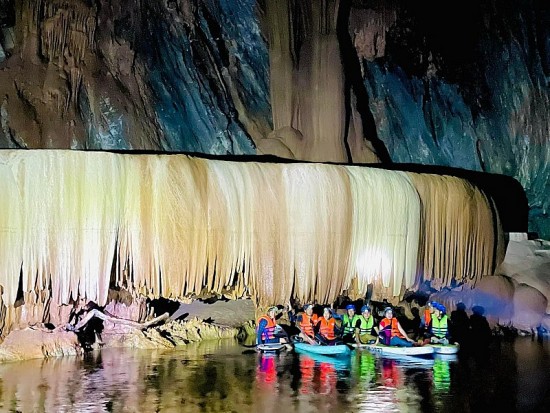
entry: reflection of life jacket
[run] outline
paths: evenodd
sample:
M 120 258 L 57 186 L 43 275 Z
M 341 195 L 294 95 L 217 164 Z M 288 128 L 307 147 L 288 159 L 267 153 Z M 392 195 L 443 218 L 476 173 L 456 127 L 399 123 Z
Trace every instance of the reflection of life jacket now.
M 381 330 L 387 333 L 389 330 L 390 332 L 390 338 L 393 337 L 397 337 L 404 338 L 404 337 L 400 332 L 398 328 L 398 321 L 394 316 L 391 320 L 391 321 L 387 318 L 382 319 L 380 323 Z
M 275 338 L 275 334 L 274 334 L 276 326 L 276 322 L 265 314 L 258 319 L 257 323 L 258 329 L 262 320 L 266 320 L 267 321 L 267 325 L 261 334 L 261 340 L 264 341 L 269 339 L 273 339 Z
M 277 374 L 275 358 L 271 355 L 267 355 L 261 354 L 257 372 L 257 380 L 264 383 L 269 384 L 275 383 L 277 378 Z
M 353 334 L 355 330 L 355 326 L 359 317 L 358 315 L 354 314 L 354 316 L 350 319 L 347 313 L 343 315 L 342 322 L 343 330 L 343 334 Z
M 312 386 L 314 379 L 314 373 L 315 361 L 311 358 L 301 355 L 300 360 L 301 385 L 301 393 L 306 394 L 313 392 Z
M 434 360 L 433 371 L 434 386 L 436 390 L 445 392 L 450 389 L 451 382 L 450 367 L 448 361 L 438 360 Z
M 360 358 L 359 361 L 358 371 L 359 377 L 361 381 L 369 382 L 375 380 L 376 376 L 376 361 L 375 357 L 369 352 L 358 352 Z
M 320 323 L 320 327 L 319 332 L 322 336 L 329 340 L 333 340 L 336 338 L 335 331 L 335 319 L 333 318 L 328 319 L 328 321 L 325 317 L 321 317 L 319 323 Z
M 359 334 L 362 335 L 367 334 L 371 334 L 374 323 L 374 319 L 372 315 L 371 314 L 367 320 L 364 316 L 359 316 L 360 322 L 360 329 Z
M 331 393 L 333 389 L 335 389 L 337 378 L 335 366 L 331 363 L 327 362 L 321 362 L 319 366 L 320 374 L 319 378 L 321 387 L 319 393 L 322 394 L 327 394 Z
M 396 387 L 399 383 L 399 371 L 397 365 L 395 361 L 390 359 L 384 359 L 383 357 L 381 366 L 382 368 L 382 377 L 385 385 L 392 387 Z
M 314 327 L 317 323 L 319 319 L 318 315 L 313 313 L 311 317 L 304 313 L 300 313 L 301 319 L 299 326 L 302 332 L 311 337 L 314 337 Z
M 448 319 L 447 315 L 444 315 L 441 319 L 437 318 L 438 317 L 432 319 L 432 332 L 434 336 L 440 339 L 444 338 L 447 336 L 448 328 Z

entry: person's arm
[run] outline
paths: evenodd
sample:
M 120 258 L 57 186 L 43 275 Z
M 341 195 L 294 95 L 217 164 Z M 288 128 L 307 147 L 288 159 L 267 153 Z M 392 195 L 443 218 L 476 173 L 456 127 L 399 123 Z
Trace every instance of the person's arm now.
M 415 341 L 410 338 L 409 338 L 407 334 L 399 322 L 397 322 L 397 326 L 399 331 L 404 337 L 407 341 L 412 342 L 414 342 Z
M 343 328 L 336 323 L 334 323 L 334 328 L 336 337 L 337 336 L 341 336 L 343 331 Z
M 257 330 L 256 339 L 256 343 L 257 345 L 262 344 L 262 340 L 261 338 L 264 331 L 267 325 L 267 320 L 263 319 L 262 319 L 259 324 Z
M 430 322 L 426 327 L 424 336 L 426 337 L 424 338 L 430 338 L 434 336 L 433 331 L 432 321 L 430 321 Z
M 331 314 L 334 319 L 339 321 L 341 322 L 343 317 L 335 311 L 331 311 Z
M 357 320 L 354 330 L 354 336 L 356 344 L 361 344 L 360 337 L 360 332 L 361 320 Z

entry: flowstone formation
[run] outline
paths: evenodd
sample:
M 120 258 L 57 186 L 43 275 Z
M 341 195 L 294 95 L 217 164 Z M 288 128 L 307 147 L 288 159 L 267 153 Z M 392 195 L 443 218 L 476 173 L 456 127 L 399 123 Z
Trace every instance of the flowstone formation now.
M 0 223 L 0 283 L 3 289 L 2 301 L 5 306 L 3 336 L 17 325 L 44 321 L 61 306 L 80 300 L 91 300 L 103 306 L 107 303 L 109 288 L 125 289 L 133 297 L 180 299 L 196 297 L 206 292 L 234 298 L 250 297 L 258 306 L 297 301 L 334 302 L 343 292 L 352 297 L 363 297 L 372 284 L 375 298 L 398 298 L 425 279 L 444 285 L 452 283 L 473 283 L 492 272 L 502 259 L 503 247 L 500 226 L 490 199 L 468 182 L 452 177 L 425 175 L 355 166 L 306 163 L 241 162 L 199 158 L 186 155 L 134 155 L 99 152 L 13 150 L 0 152 L 0 189 L 2 193 Z

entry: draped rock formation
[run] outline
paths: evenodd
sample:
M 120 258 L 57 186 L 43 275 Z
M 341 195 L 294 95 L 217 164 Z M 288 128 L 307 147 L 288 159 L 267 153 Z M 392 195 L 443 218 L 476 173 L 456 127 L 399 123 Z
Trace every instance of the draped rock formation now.
M 441 283 L 474 281 L 492 272 L 499 248 L 498 221 L 488 199 L 477 189 L 463 180 L 356 166 L 309 163 L 265 163 L 204 159 L 182 155 L 136 155 L 101 152 L 4 150 L 0 154 L 0 277 L 8 327 L 22 301 L 42 317 L 48 308 L 85 298 L 105 305 L 109 287 L 125 288 L 136 296 L 177 298 L 192 297 L 206 291 L 238 297 L 251 297 L 259 305 L 286 302 L 292 297 L 301 301 L 333 302 L 343 292 L 353 297 L 364 296 L 370 283 L 374 286 L 375 298 L 400 296 L 423 278 Z

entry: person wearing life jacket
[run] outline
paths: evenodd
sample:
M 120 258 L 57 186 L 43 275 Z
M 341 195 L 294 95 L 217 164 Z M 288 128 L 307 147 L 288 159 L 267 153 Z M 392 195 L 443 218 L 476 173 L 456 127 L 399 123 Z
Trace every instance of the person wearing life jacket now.
M 424 336 L 425 337 L 427 337 L 428 330 L 431 320 L 433 314 L 435 310 L 434 306 L 439 303 L 432 301 L 428 301 L 425 306 L 424 311 L 421 317 L 420 326 L 420 334 Z
M 359 317 L 358 323 L 356 324 L 355 333 L 354 335 L 356 344 L 371 344 L 377 341 L 378 332 L 378 328 L 374 326 L 374 319 L 371 313 L 371 309 L 369 305 L 363 305 L 361 309 L 361 314 Z
M 385 317 L 380 321 L 379 327 L 380 341 L 384 344 L 392 346 L 405 347 L 411 347 L 418 344 L 410 338 L 409 338 L 397 319 L 398 318 L 393 317 L 393 311 L 391 307 L 386 307 L 384 311 Z
M 429 342 L 433 344 L 441 344 L 445 345 L 449 344 L 449 324 L 448 317 L 446 313 L 446 308 L 443 304 L 436 303 L 434 306 L 434 311 L 428 330 L 429 338 Z
M 340 329 L 336 323 L 336 320 L 328 306 L 323 309 L 323 317 L 319 321 L 315 329 L 316 331 L 316 338 L 319 343 L 323 345 L 334 345 L 342 343 L 339 337 Z
M 352 304 L 348 304 L 346 307 L 346 313 L 342 317 L 342 341 L 345 343 L 353 343 L 355 340 L 355 331 L 360 318 L 355 312 L 355 306 Z
M 315 340 L 315 333 L 314 329 L 320 319 L 318 315 L 313 313 L 313 304 L 307 304 L 303 306 L 304 311 L 298 314 L 296 318 L 296 325 L 300 330 L 299 337 L 305 342 L 314 345 L 318 344 Z
M 275 317 L 279 309 L 275 306 L 273 306 L 268 309 L 267 313 L 259 318 L 256 324 L 256 344 L 273 343 L 287 343 L 286 335 L 279 325 L 278 327 Z

